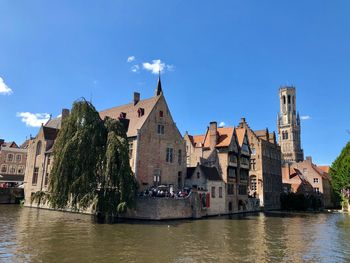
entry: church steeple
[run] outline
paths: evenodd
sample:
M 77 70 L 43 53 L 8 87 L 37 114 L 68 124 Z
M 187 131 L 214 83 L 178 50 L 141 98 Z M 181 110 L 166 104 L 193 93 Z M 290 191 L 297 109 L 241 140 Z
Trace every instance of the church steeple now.
M 155 96 L 159 96 L 163 93 L 161 83 L 160 74 L 160 70 L 159 73 L 157 85 L 155 93 Z

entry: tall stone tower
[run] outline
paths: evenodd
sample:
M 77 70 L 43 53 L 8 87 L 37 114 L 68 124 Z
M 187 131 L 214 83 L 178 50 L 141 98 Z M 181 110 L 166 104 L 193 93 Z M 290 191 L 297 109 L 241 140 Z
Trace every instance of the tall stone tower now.
M 277 122 L 278 128 L 278 140 L 281 147 L 282 157 L 282 161 L 285 163 L 296 162 L 303 161 L 304 157 L 303 150 L 301 149 L 300 130 L 300 120 L 299 113 L 296 112 L 296 92 L 295 87 L 284 86 L 279 89 L 280 105 L 280 111 Z

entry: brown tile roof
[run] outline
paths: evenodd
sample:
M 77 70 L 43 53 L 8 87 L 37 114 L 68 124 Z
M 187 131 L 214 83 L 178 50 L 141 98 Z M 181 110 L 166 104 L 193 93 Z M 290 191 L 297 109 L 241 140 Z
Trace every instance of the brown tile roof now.
M 259 137 L 266 137 L 266 129 L 262 129 L 264 130 L 255 130 L 254 133 Z
M 240 147 L 242 147 L 244 139 L 244 137 L 246 130 L 245 128 L 236 128 L 236 132 L 238 141 Z
M 27 149 L 29 144 L 29 141 L 31 140 L 28 139 L 24 141 L 20 146 L 21 149 Z
M 127 132 L 127 137 L 133 137 L 137 136 L 137 130 L 141 128 L 160 97 L 158 96 L 154 97 L 148 99 L 140 100 L 135 106 L 133 102 L 125 105 L 119 106 L 104 110 L 99 113 L 101 118 L 103 119 L 107 116 L 117 120 L 122 112 L 126 114 L 125 118 L 130 120 Z M 143 109 L 144 113 L 140 118 L 138 112 L 139 108 Z
M 232 127 L 220 127 L 222 128 L 217 128 L 217 142 L 216 147 L 227 147 L 229 146 L 233 136 L 234 132 L 234 128 Z M 208 136 L 208 132 L 210 132 L 208 130 L 206 135 L 199 135 L 193 136 L 194 143 L 195 141 L 198 148 L 199 146 L 200 148 L 199 144 L 200 142 L 203 143 L 203 147 L 208 148 L 210 147 L 210 136 Z
M 324 172 L 329 173 L 330 166 L 317 166 L 318 168 Z
M 218 133 L 219 134 L 217 143 L 216 147 L 227 147 L 230 145 L 234 132 L 234 128 L 232 127 L 222 127 L 224 128 L 219 128 L 217 129 Z
M 205 136 L 206 135 L 197 135 L 193 136 L 190 136 L 190 138 L 192 141 L 193 146 L 196 147 L 202 147 L 204 142 Z

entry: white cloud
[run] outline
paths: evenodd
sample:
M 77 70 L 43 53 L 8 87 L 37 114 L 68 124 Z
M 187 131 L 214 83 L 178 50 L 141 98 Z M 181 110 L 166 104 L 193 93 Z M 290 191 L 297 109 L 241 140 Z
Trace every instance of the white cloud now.
M 0 94 L 5 95 L 11 95 L 13 93 L 12 89 L 7 86 L 2 78 L 0 76 Z
M 24 112 L 20 112 L 16 114 L 16 116 L 21 118 L 21 121 L 25 123 L 27 125 L 25 126 L 34 127 L 39 127 L 43 124 L 42 123 L 44 124 L 49 120 L 50 116 L 48 113 L 36 113 Z
M 170 71 L 174 71 L 175 68 L 174 65 L 166 65 L 167 70 Z
M 134 56 L 129 56 L 127 59 L 128 64 L 129 63 L 132 62 L 137 58 Z
M 163 72 L 164 70 L 173 71 L 174 71 L 174 65 L 170 65 L 166 64 L 159 59 L 155 60 L 152 60 L 152 63 L 146 62 L 142 63 L 143 69 L 150 71 L 151 71 L 152 74 L 158 74 L 159 72 Z
M 137 73 L 138 72 L 140 68 L 139 65 L 135 64 L 137 65 L 133 65 L 131 68 L 131 71 L 135 73 Z
M 223 127 L 227 124 L 226 123 L 222 121 L 222 122 L 219 123 L 219 127 Z
M 308 120 L 312 118 L 308 115 L 304 115 L 306 116 L 301 116 L 300 119 L 303 120 Z

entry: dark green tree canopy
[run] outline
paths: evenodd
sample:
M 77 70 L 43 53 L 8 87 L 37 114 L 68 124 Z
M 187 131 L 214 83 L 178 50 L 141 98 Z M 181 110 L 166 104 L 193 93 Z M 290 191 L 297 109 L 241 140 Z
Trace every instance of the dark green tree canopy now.
M 335 191 L 340 194 L 342 192 L 346 191 L 350 189 L 350 142 L 348 142 L 346 146 L 345 146 L 340 154 L 337 158 L 332 164 L 330 170 L 330 175 L 332 179 L 332 185 Z
M 78 101 L 74 102 L 70 115 L 63 120 L 61 127 L 54 145 L 54 158 L 53 167 L 50 176 L 48 198 L 49 203 L 53 208 L 62 209 L 69 207 L 77 210 L 89 208 L 93 204 L 97 212 L 108 215 L 115 215 L 119 213 L 125 212 L 127 208 L 133 205 L 136 188 L 136 183 L 129 164 L 129 145 L 124 127 L 122 123 L 116 120 L 108 118 L 101 120 L 99 114 L 91 103 L 83 99 Z

